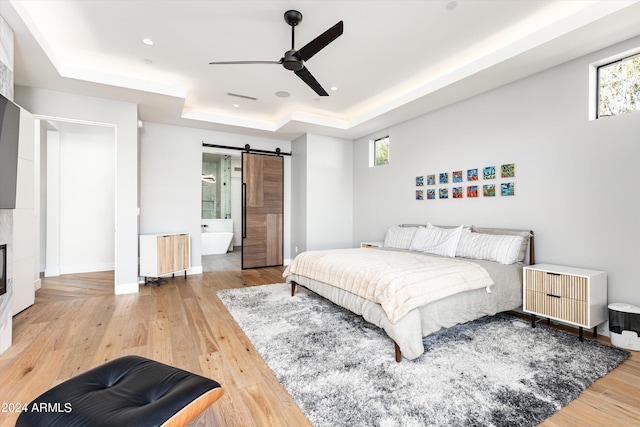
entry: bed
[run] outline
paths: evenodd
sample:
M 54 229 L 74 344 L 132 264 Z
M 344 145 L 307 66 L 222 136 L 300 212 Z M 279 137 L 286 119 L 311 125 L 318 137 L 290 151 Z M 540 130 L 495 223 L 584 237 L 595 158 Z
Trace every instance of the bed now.
M 424 353 L 422 338 L 436 331 L 485 316 L 516 309 L 522 305 L 522 266 L 535 263 L 533 232 L 528 230 L 475 227 L 439 227 L 428 224 L 392 226 L 387 232 L 383 246 L 379 248 L 355 248 L 305 252 L 298 255 L 283 273 L 293 296 L 298 284 L 363 317 L 367 321 L 383 329 L 394 342 L 396 362 L 400 362 L 403 356 L 411 360 Z

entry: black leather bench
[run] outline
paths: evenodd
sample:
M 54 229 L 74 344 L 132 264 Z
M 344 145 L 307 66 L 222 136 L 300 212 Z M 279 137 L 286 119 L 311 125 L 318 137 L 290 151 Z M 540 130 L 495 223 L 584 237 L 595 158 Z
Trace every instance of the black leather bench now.
M 221 385 L 213 380 L 164 364 L 138 356 L 126 356 L 108 362 L 70 379 L 50 389 L 31 402 L 18 418 L 16 427 L 56 426 L 119 427 L 134 426 L 138 427 L 149 426 L 183 426 L 218 399 L 223 393 Z

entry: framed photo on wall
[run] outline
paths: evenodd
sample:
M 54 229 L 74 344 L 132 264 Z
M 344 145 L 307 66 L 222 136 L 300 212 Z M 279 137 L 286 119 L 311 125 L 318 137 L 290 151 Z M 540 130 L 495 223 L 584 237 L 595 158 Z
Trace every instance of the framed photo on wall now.
M 514 196 L 515 194 L 515 186 L 514 182 L 509 182 L 505 183 L 501 183 L 501 195 L 504 196 Z
M 504 178 L 508 178 L 515 177 L 515 165 L 516 164 L 512 163 L 511 164 L 507 164 L 501 165 L 501 177 Z
M 494 197 L 495 195 L 495 184 L 484 184 L 483 187 L 483 196 L 486 197 Z
M 483 168 L 483 179 L 487 180 L 490 179 L 494 179 L 496 178 L 495 171 L 495 166 L 489 166 Z

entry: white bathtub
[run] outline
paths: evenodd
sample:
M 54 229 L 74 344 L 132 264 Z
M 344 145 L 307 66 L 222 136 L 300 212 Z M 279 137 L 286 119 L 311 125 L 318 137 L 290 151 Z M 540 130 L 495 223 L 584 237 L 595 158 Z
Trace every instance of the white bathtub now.
M 202 235 L 202 255 L 223 254 L 227 253 L 232 244 L 234 233 L 232 232 L 204 232 Z
M 223 254 L 233 249 L 232 243 L 234 235 L 233 230 L 233 219 L 203 219 L 202 222 L 204 232 L 202 234 L 202 255 Z

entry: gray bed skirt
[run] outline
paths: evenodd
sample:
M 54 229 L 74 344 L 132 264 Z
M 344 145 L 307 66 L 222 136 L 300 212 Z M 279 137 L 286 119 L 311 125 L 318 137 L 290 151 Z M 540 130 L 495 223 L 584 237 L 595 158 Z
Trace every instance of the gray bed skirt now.
M 414 309 L 393 325 L 380 305 L 342 289 L 298 275 L 289 275 L 286 279 L 287 283 L 294 282 L 343 307 L 361 316 L 367 321 L 385 330 L 389 337 L 398 345 L 403 356 L 410 360 L 419 357 L 424 351 L 422 338 L 436 331 L 485 316 L 516 309 L 522 305 L 522 264 L 503 265 L 494 262 L 464 259 L 479 264 L 488 271 L 494 282 L 489 293 L 485 288 L 459 293 Z

